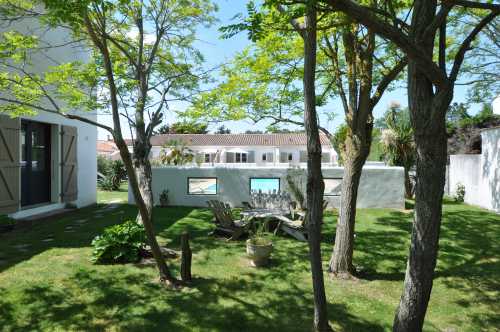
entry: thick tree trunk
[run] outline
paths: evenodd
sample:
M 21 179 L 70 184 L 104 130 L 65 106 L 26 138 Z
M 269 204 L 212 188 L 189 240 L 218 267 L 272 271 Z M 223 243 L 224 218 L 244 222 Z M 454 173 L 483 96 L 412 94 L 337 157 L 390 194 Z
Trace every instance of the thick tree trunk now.
M 307 138 L 308 163 L 307 174 L 307 208 L 306 221 L 308 229 L 308 238 L 313 286 L 314 300 L 314 325 L 313 327 L 315 331 L 330 331 L 331 329 L 328 322 L 327 305 L 324 282 L 321 253 L 321 228 L 323 216 L 323 203 L 324 183 L 322 178 L 321 163 L 321 149 L 315 104 L 316 104 L 315 87 L 316 53 L 316 11 L 312 5 L 308 5 L 305 21 L 304 40 L 304 75 L 303 79 L 304 91 L 304 122 Z
M 441 220 L 442 200 L 444 189 L 444 184 L 446 161 L 446 135 L 444 123 L 444 119 L 442 119 L 441 129 L 431 132 L 416 135 L 417 152 L 418 156 L 417 163 L 417 177 L 416 192 L 415 215 L 413 223 L 410 250 L 405 277 L 404 288 L 393 326 L 394 331 L 421 331 L 431 292 L 433 281 L 434 270 L 436 263 Z
M 371 126 L 367 131 L 366 136 L 370 139 L 364 140 L 347 137 L 346 142 L 346 150 L 344 168 L 344 174 L 342 184 L 340 211 L 334 243 L 334 247 L 328 271 L 335 276 L 342 278 L 350 278 L 355 271 L 353 263 L 354 237 L 356 212 L 356 208 L 358 189 L 363 167 L 369 154 L 371 138 Z
M 435 91 L 432 83 L 422 72 L 415 61 L 409 61 L 408 72 L 408 93 L 412 124 L 414 128 L 416 151 L 416 178 L 415 207 L 409 256 L 406 271 L 403 291 L 393 324 L 393 331 L 421 331 L 432 289 L 434 272 L 437 259 L 445 178 L 447 141 L 446 137 L 445 114 L 453 96 L 453 91 L 452 87 Z M 411 36 L 422 44 L 422 50 L 432 61 L 434 42 L 434 35 L 423 39 L 427 27 L 434 18 L 437 4 L 435 0 L 416 1 L 413 14 Z

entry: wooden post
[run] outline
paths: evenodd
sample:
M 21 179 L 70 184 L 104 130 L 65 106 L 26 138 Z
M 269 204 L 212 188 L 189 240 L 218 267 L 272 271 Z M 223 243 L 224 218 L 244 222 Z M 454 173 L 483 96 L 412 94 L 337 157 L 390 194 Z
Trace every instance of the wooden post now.
M 191 282 L 192 279 L 191 274 L 191 270 L 192 252 L 189 245 L 189 233 L 187 232 L 183 232 L 181 236 L 181 248 L 182 252 L 181 259 L 181 277 L 182 281 L 187 282 Z

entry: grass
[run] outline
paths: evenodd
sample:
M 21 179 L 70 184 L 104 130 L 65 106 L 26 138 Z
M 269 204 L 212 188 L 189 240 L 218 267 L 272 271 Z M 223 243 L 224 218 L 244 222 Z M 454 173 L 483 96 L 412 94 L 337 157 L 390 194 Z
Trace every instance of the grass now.
M 116 209 L 106 209 L 107 205 L 100 204 L 45 223 L 0 235 L 0 330 L 100 331 L 310 331 L 312 315 L 312 300 L 307 245 L 283 236 L 274 237 L 275 250 L 270 268 L 258 269 L 250 267 L 246 258 L 244 241 L 228 242 L 207 236 L 212 216 L 208 210 L 183 207 L 155 209 L 155 222 L 161 243 L 178 250 L 181 231 L 190 231 L 193 254 L 193 286 L 179 291 L 166 290 L 157 283 L 155 268 L 132 265 L 94 265 L 90 263 L 91 239 L 107 226 L 135 217 L 136 209 L 125 204 Z M 425 325 L 425 331 L 498 331 L 500 306 L 498 301 L 500 285 L 499 253 L 500 216 L 470 206 L 445 202 L 441 246 L 435 281 Z M 389 331 L 402 288 L 412 215 L 407 211 L 380 209 L 360 209 L 357 216 L 355 263 L 363 269 L 363 277 L 356 281 L 326 280 L 330 319 L 337 331 Z M 326 266 L 332 247 L 331 240 L 334 233 L 335 215 L 329 214 L 325 221 L 323 256 Z M 180 261 L 172 260 L 169 265 L 177 275 Z M 99 194 L 100 199 L 113 200 L 114 195 Z M 82 219 L 90 219 L 85 224 L 74 223 Z M 66 232 L 70 225 L 76 232 Z M 48 238 L 54 238 L 52 242 L 42 242 Z M 25 244 L 29 247 L 13 247 Z
M 98 190 L 97 195 L 97 201 L 103 204 L 112 203 L 127 203 L 128 199 L 127 195 L 128 189 L 128 185 L 127 183 L 123 183 L 120 187 L 118 191 L 106 191 Z

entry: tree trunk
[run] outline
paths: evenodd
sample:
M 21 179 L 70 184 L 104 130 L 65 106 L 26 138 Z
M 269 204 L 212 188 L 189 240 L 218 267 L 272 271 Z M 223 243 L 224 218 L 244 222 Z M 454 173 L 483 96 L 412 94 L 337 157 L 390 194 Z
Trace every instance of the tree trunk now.
M 408 91 L 409 105 L 412 123 L 414 130 L 416 150 L 416 178 L 415 207 L 409 256 L 406 271 L 403 291 L 393 324 L 393 331 L 421 331 L 430 297 L 438 251 L 442 208 L 442 200 L 444 191 L 447 150 L 445 115 L 453 96 L 453 88 L 448 86 L 446 90 L 438 89 L 435 93 L 432 82 L 427 78 L 419 68 L 416 61 L 411 60 L 408 66 Z M 413 14 L 411 36 L 420 43 L 423 53 L 432 60 L 434 43 L 434 35 L 423 39 L 426 29 L 435 16 L 437 1 L 424 0 L 426 1 L 416 1 Z
M 317 120 L 315 88 L 316 50 L 317 35 L 316 28 L 316 11 L 313 5 L 309 4 L 306 10 L 304 37 L 304 75 L 303 79 L 304 93 L 304 122 L 307 138 L 308 163 L 307 172 L 307 206 L 306 221 L 308 229 L 308 238 L 313 286 L 314 300 L 314 323 L 313 327 L 315 331 L 331 331 L 328 321 L 326 296 L 325 292 L 321 253 L 321 228 L 323 216 L 323 203 L 324 183 L 322 178 L 321 165 L 321 147 Z
M 185 232 L 181 235 L 181 248 L 182 252 L 181 259 L 181 278 L 183 282 L 191 282 L 192 279 L 191 272 L 192 252 L 189 243 L 189 233 Z
M 403 293 L 396 314 L 393 327 L 393 331 L 421 331 L 422 329 L 433 282 L 434 269 L 436 264 L 441 220 L 442 200 L 444 189 L 446 161 L 446 139 L 445 122 L 443 117 L 439 129 L 431 132 L 416 134 L 417 156 L 417 173 L 415 213 L 412 230 L 411 243 L 405 278 Z
M 356 272 L 353 263 L 354 237 L 356 212 L 357 196 L 362 169 L 365 163 L 369 153 L 371 139 L 365 140 L 348 136 L 346 140 L 346 148 L 343 179 L 342 184 L 340 211 L 334 242 L 334 249 L 330 261 L 328 271 L 335 276 L 342 278 L 349 278 Z M 366 134 L 371 138 L 371 126 Z
M 140 192 L 146 206 L 149 215 L 152 216 L 153 208 L 154 204 L 153 200 L 152 187 L 152 178 L 151 165 L 149 159 L 139 159 L 134 162 Z M 138 213 L 137 218 L 137 222 L 142 224 L 142 218 L 140 213 Z
M 133 166 L 132 160 L 125 141 L 121 137 L 115 137 L 116 144 L 120 151 L 120 154 L 126 168 L 129 179 L 129 185 L 132 190 L 136 204 L 138 207 L 142 223 L 144 227 L 147 239 L 152 251 L 152 253 L 159 270 L 160 281 L 168 283 L 172 285 L 177 285 L 177 280 L 172 275 L 165 261 L 155 235 L 152 219 L 152 214 L 145 202 L 142 196 L 136 171 Z

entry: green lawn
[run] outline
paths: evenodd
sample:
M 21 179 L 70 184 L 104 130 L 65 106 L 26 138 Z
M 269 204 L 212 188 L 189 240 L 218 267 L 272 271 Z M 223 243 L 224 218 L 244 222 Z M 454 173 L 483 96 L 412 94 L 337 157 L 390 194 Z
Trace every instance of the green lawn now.
M 177 249 L 181 232 L 188 229 L 192 236 L 194 282 L 192 287 L 177 291 L 167 290 L 158 284 L 154 268 L 131 265 L 94 265 L 90 263 L 90 241 L 105 227 L 135 216 L 135 207 L 122 205 L 115 209 L 106 209 L 107 205 L 101 204 L 30 228 L 0 235 L 0 331 L 32 330 L 85 331 L 105 330 L 119 331 L 310 331 L 312 313 L 311 284 L 306 244 L 280 236 L 274 239 L 275 249 L 271 266 L 263 270 L 249 267 L 245 254 L 245 242 L 228 242 L 209 237 L 211 213 L 207 210 L 179 207 L 155 210 L 155 220 L 160 242 Z M 500 307 L 499 303 L 500 275 L 500 216 L 473 207 L 445 203 L 440 258 L 425 327 L 426 331 L 498 331 Z M 359 210 L 356 242 L 355 261 L 364 271 L 363 277 L 356 281 L 326 280 L 330 318 L 337 331 L 389 331 L 401 291 L 408 248 L 411 215 L 404 211 L 375 209 Z M 334 216 L 330 214 L 325 221 L 323 255 L 326 265 L 332 248 L 331 241 L 334 231 Z M 179 261 L 170 261 L 169 265 L 178 273 Z M 106 193 L 106 200 L 116 200 Z

